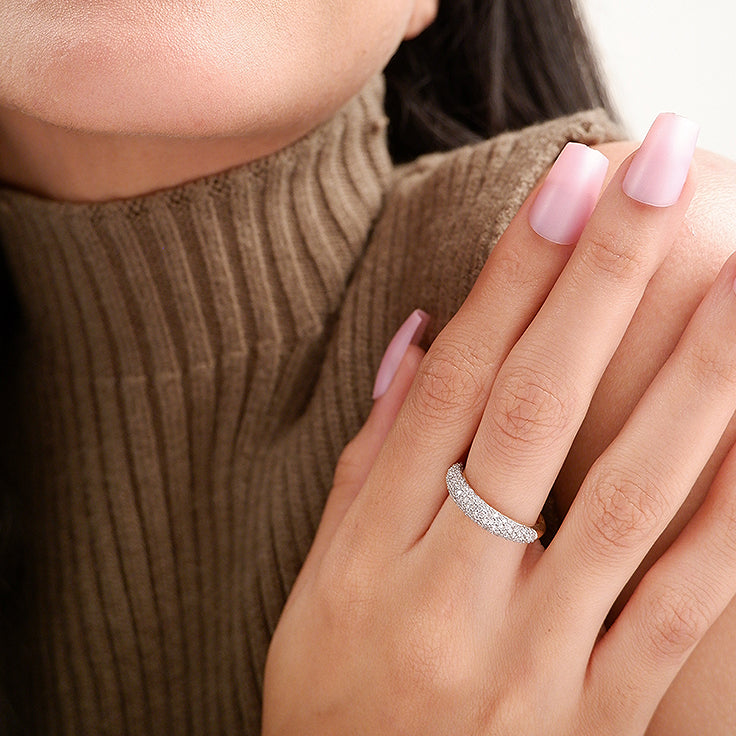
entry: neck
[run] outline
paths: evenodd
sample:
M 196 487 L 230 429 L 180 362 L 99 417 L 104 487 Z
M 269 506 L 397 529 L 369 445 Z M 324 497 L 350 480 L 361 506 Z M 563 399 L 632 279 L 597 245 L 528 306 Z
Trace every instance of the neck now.
M 270 154 L 288 145 L 305 134 L 307 130 L 286 130 L 273 133 L 266 138 L 232 137 L 193 139 L 87 133 L 61 128 L 10 109 L 0 107 L 0 181 L 37 195 L 63 201 L 90 202 L 127 198 L 150 193 L 241 165 Z

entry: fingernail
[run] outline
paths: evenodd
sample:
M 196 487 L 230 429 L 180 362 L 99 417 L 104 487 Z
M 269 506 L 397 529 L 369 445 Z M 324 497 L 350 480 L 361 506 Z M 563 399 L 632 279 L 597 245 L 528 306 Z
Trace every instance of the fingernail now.
M 570 142 L 564 148 L 549 172 L 530 210 L 529 221 L 533 230 L 542 237 L 558 244 L 569 245 L 577 242 L 594 209 L 603 184 L 608 167 L 608 159 L 600 152 L 582 144 Z
M 684 186 L 695 149 L 699 131 L 699 126 L 691 120 L 673 113 L 661 113 L 655 120 L 635 156 L 624 179 L 623 190 L 629 197 L 642 203 L 658 207 L 671 206 L 678 200 Z
M 374 385 L 373 396 L 374 400 L 383 395 L 388 389 L 410 344 L 417 344 L 421 339 L 430 319 L 429 314 L 417 308 L 407 319 L 398 330 L 387 347 L 379 367 Z

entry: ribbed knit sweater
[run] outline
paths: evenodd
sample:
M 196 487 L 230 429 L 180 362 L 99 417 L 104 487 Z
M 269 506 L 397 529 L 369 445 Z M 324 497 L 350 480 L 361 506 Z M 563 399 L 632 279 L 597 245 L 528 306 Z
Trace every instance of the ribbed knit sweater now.
M 25 650 L 30 669 L 8 670 L 11 691 L 30 734 L 255 734 L 259 732 L 263 671 L 270 637 L 318 525 L 338 454 L 367 417 L 375 371 L 394 331 L 415 307 L 434 315 L 430 339 L 459 307 L 492 247 L 532 187 L 568 140 L 596 144 L 617 134 L 602 112 L 583 113 L 445 154 L 430 155 L 404 167 L 394 167 L 387 153 L 382 78 L 376 78 L 331 120 L 285 150 L 243 166 L 147 196 L 95 204 L 58 203 L 8 189 L 0 190 L 0 243 L 22 318 L 12 374 L 2 386 L 3 433 L 0 466 L 22 510 L 27 615 L 15 641 L 0 642 L 5 652 Z

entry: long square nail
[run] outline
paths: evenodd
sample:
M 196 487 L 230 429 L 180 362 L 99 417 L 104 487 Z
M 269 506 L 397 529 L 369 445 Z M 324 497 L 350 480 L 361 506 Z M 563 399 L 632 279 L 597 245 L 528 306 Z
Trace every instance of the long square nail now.
M 698 125 L 689 119 L 673 113 L 661 113 L 655 120 L 631 163 L 623 183 L 623 191 L 631 198 L 642 203 L 658 207 L 672 206 L 679 198 L 684 186 L 695 149 L 699 131 Z
M 529 222 L 533 230 L 542 237 L 558 244 L 569 245 L 577 242 L 596 205 L 608 167 L 608 160 L 601 152 L 582 144 L 570 142 L 564 148 L 550 170 L 530 209 Z

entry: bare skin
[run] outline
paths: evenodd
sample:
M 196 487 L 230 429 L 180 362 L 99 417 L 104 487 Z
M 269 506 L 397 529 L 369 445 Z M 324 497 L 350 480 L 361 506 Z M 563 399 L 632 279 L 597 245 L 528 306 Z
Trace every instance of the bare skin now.
M 266 670 L 264 734 L 302 732 L 345 733 L 358 718 L 369 732 L 446 733 L 461 722 L 469 733 L 516 734 L 521 722 L 529 732 L 555 734 L 732 733 L 733 680 L 699 671 L 714 649 L 709 628 L 728 606 L 735 593 L 736 450 L 731 449 L 697 514 L 689 491 L 713 479 L 712 469 L 723 459 L 721 435 L 736 409 L 733 328 L 720 321 L 732 313 L 735 258 L 729 258 L 714 281 L 711 260 L 702 272 L 687 272 L 693 291 L 679 283 L 683 255 L 669 249 L 699 227 L 728 240 L 731 224 L 685 217 L 693 185 L 670 213 L 630 206 L 619 192 L 628 161 L 623 161 L 569 260 L 560 249 L 543 248 L 528 227 L 526 202 L 502 238 L 461 309 L 438 336 L 420 365 L 413 355 L 342 458 L 320 530 L 274 636 Z M 647 391 L 612 444 L 599 454 L 619 429 L 604 416 L 605 442 L 591 429 L 597 447 L 578 445 L 558 485 L 573 503 L 551 547 L 522 550 L 473 526 L 449 499 L 438 475 L 470 444 L 465 473 L 477 492 L 508 512 L 531 488 L 541 509 L 547 471 L 560 449 L 561 435 L 572 439 L 593 356 L 624 335 L 621 307 L 631 299 L 633 286 L 648 294 L 624 340 L 623 352 L 660 333 L 661 310 L 676 311 L 669 337 L 680 333 L 691 312 L 694 316 L 679 341 L 661 342 L 643 374 L 621 375 L 609 369 L 606 381 L 623 381 L 627 415 L 642 391 L 628 393 L 635 378 Z M 531 396 L 524 387 L 548 386 L 555 403 L 523 404 L 530 420 L 522 433 L 505 397 Z M 681 309 L 659 298 L 672 277 L 688 298 Z M 590 417 L 605 415 L 611 405 L 600 390 Z M 612 158 L 622 158 L 628 143 L 611 147 Z M 727 167 L 704 188 L 734 175 Z M 649 571 L 631 595 L 632 584 L 648 566 Z M 655 560 L 646 551 L 661 537 Z M 687 506 L 665 531 L 683 500 Z M 643 358 L 629 354 L 637 367 Z
M 166 14 L 153 2 L 131 3 L 111 11 L 110 4 L 64 3 L 9 0 L 0 10 L 0 104 L 0 180 L 54 199 L 97 201 L 146 193 L 238 165 L 283 148 L 325 120 L 382 68 L 402 38 L 418 34 L 435 16 L 435 0 L 387 0 L 377 3 L 225 2 L 202 5 L 168 1 Z M 736 249 L 736 164 L 701 151 L 697 155 L 698 189 L 673 248 L 647 289 L 639 309 L 602 382 L 555 488 L 561 508 L 569 507 L 590 465 L 615 435 L 667 357 L 729 254 Z M 648 731 L 653 734 L 732 733 L 736 726 L 736 604 L 732 603 L 691 655 L 659 707 Z M 736 434 L 734 421 L 688 500 L 622 596 L 613 614 L 620 610 L 643 571 L 667 548 L 699 505 Z M 611 160 L 611 174 L 636 144 L 623 142 L 599 147 Z M 57 23 L 62 9 L 71 11 L 65 23 Z M 269 64 L 275 50 L 283 65 Z M 305 29 L 303 37 L 294 39 L 293 28 Z M 134 22 L 146 18 L 145 33 Z M 256 40 L 244 49 L 243 39 Z M 332 12 L 328 24 L 319 21 Z M 235 26 L 242 34 L 227 33 Z
M 621 428 L 639 398 L 671 352 L 695 310 L 723 264 L 736 248 L 736 229 L 732 213 L 736 211 L 736 163 L 706 151 L 697 151 L 696 156 L 698 186 L 684 223 L 670 253 L 648 287 L 639 309 L 601 383 L 555 488 L 557 501 L 563 511 L 569 507 L 590 465 Z M 732 734 L 736 726 L 736 607 L 736 601 L 729 606 L 696 649 L 666 695 L 651 724 L 649 733 L 678 735 L 701 733 Z M 618 612 L 643 574 L 674 540 L 699 506 L 728 450 L 736 439 L 736 421 L 732 420 L 724 437 L 686 502 L 625 590 L 613 613 Z M 633 150 L 631 143 L 614 143 L 599 147 L 611 159 L 611 170 Z
M 330 117 L 384 67 L 402 40 L 417 35 L 435 18 L 438 0 L 217 0 L 195 3 L 184 0 L 127 0 L 115 3 L 80 0 L 5 0 L 0 9 L 0 180 L 55 199 L 90 201 L 132 196 L 177 184 L 259 158 L 287 146 Z

